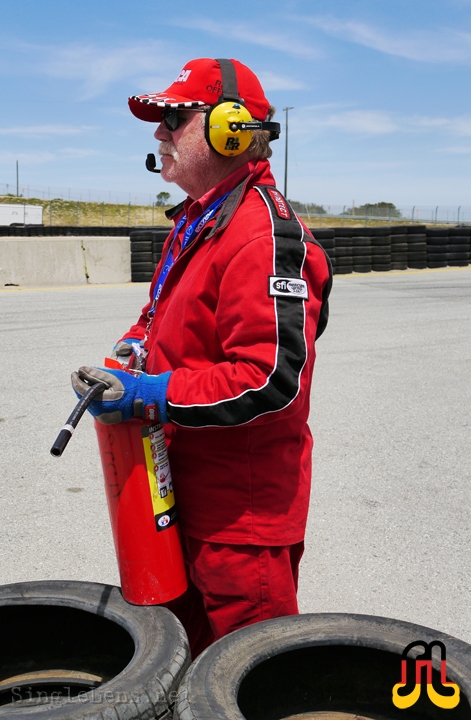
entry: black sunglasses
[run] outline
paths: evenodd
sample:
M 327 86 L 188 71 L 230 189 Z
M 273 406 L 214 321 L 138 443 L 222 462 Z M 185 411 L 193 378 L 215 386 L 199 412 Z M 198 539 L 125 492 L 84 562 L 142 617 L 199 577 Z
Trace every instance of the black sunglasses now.
M 171 132 L 176 131 L 188 118 L 181 116 L 182 109 L 174 108 L 165 108 L 162 112 L 162 120 L 165 124 L 166 128 Z M 185 112 L 206 112 L 206 108 L 185 108 Z

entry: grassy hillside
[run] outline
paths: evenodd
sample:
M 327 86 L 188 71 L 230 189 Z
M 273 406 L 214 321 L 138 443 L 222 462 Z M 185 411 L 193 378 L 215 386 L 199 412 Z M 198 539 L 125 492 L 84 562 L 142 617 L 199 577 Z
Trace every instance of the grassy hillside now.
M 172 226 L 172 222 L 164 216 L 165 207 L 156 207 L 141 205 L 127 205 L 91 202 L 82 202 L 59 199 L 45 200 L 34 198 L 19 198 L 15 196 L 0 196 L 0 203 L 39 205 L 43 206 L 43 225 L 94 226 L 120 226 L 159 225 Z M 309 227 L 338 227 L 343 225 L 351 227 L 362 227 L 366 224 L 364 219 L 331 217 L 311 215 L 300 215 Z M 378 220 L 369 221 L 368 225 L 410 224 L 409 220 L 399 220 L 392 217 L 391 222 Z
M 17 204 L 40 205 L 43 209 L 43 225 L 94 226 L 123 226 L 146 225 L 165 225 L 170 226 L 174 224 L 165 217 L 164 212 L 166 208 L 149 206 L 129 205 L 89 202 L 79 202 L 60 199 L 46 200 L 35 198 L 19 198 L 15 196 L 0 196 L 0 203 L 7 204 Z

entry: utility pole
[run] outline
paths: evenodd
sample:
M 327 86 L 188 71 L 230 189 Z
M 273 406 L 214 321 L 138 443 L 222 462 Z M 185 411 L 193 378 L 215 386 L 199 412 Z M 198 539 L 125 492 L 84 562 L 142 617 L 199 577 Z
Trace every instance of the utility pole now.
M 285 162 L 284 185 L 284 195 L 287 200 L 287 195 L 288 173 L 288 116 L 289 110 L 294 109 L 293 107 L 286 107 L 282 110 L 284 110 L 286 114 L 286 123 L 285 146 Z
M 16 194 L 18 198 L 19 196 L 19 172 L 18 161 L 16 161 L 16 177 L 17 192 Z

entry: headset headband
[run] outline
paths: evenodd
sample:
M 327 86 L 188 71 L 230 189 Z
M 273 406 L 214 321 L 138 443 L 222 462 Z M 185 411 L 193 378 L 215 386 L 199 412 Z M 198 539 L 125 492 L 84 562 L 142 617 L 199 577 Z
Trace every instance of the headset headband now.
M 217 104 L 229 101 L 234 101 L 244 105 L 244 99 L 239 97 L 239 93 L 235 66 L 230 59 L 216 58 L 221 70 L 222 92 L 221 96 Z M 232 125 L 233 131 L 239 130 L 243 131 L 264 130 L 270 132 L 270 141 L 278 139 L 281 131 L 281 127 L 279 123 L 259 120 L 253 120 L 244 122 L 234 123 Z
M 222 92 L 221 101 L 235 100 L 235 101 L 240 102 L 236 72 L 234 65 L 229 59 L 215 59 L 220 64 L 222 84 Z

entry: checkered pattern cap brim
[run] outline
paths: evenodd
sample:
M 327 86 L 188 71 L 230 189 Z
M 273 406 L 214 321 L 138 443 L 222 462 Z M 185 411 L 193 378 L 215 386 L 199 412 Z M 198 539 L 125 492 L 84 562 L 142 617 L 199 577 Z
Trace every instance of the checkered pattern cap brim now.
M 139 119 L 151 122 L 160 122 L 162 119 L 162 110 L 165 108 L 174 108 L 185 109 L 197 108 L 205 105 L 204 101 L 193 101 L 182 98 L 170 97 L 160 94 L 151 94 L 132 96 L 128 99 L 129 106 L 132 113 Z

